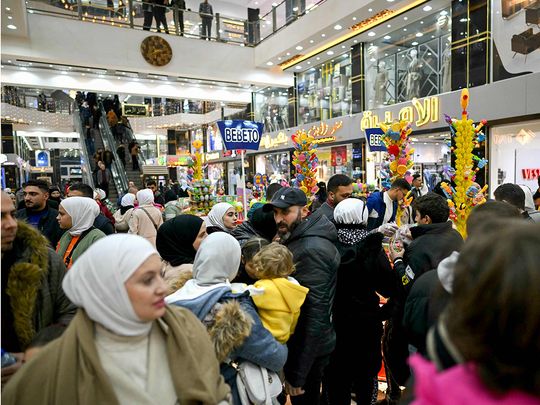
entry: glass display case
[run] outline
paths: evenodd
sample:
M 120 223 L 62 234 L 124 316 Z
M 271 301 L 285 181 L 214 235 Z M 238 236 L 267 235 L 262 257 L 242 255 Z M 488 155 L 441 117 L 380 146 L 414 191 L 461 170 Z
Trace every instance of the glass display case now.
M 351 78 L 352 74 L 351 55 L 349 51 L 317 67 L 313 67 L 297 76 L 298 107 L 298 123 L 303 124 L 330 119 L 331 118 L 343 116 L 351 113 Z
M 258 91 L 253 94 L 253 103 L 254 107 L 255 121 L 264 123 L 264 132 L 272 132 L 281 130 L 285 130 L 288 126 L 289 119 L 288 114 L 288 96 L 287 89 L 279 88 L 273 88 L 269 87 Z
M 366 50 L 364 54 L 365 62 L 367 107 L 372 109 L 410 100 L 416 98 L 431 96 L 451 90 L 451 30 L 450 7 L 448 6 L 373 41 L 366 44 Z

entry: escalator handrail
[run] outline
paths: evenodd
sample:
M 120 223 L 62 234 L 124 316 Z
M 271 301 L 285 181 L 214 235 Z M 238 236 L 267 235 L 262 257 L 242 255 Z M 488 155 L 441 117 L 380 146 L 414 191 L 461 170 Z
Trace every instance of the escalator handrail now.
M 80 157 L 82 175 L 83 183 L 89 185 L 93 189 L 95 188 L 92 170 L 90 163 L 91 156 L 89 155 L 86 143 L 86 134 L 83 126 L 81 117 L 81 113 L 77 104 L 73 102 L 73 113 L 74 125 L 75 129 L 79 132 L 79 142 L 81 150 Z

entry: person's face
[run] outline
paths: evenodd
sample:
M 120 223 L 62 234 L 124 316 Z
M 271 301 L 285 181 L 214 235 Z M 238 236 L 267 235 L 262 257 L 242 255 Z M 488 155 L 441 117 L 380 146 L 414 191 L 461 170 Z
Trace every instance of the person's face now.
M 396 188 L 394 192 L 391 194 L 389 194 L 390 198 L 394 201 L 400 201 L 404 198 L 408 191 L 400 188 Z
M 419 177 L 414 179 L 413 178 L 412 185 L 413 186 L 417 188 L 421 188 L 423 184 L 422 179 L 423 178 Z
M 100 161 L 99 163 L 98 161 L 98 165 L 101 170 L 105 170 L 106 167 L 104 163 Z
M 419 225 L 423 225 L 430 224 L 431 222 L 431 218 L 430 220 L 429 216 L 424 216 L 422 217 L 421 213 L 418 211 L 416 211 L 415 222 Z
M 60 205 L 59 208 L 58 212 L 58 216 L 56 218 L 59 224 L 60 228 L 65 230 L 69 229 L 73 226 L 72 223 L 72 217 L 67 213 L 62 205 Z
M 1 201 L 1 252 L 10 251 L 13 247 L 13 243 L 15 239 L 17 231 L 18 225 L 14 215 L 15 215 L 15 208 L 13 203 L 10 197 L 6 193 L 2 192 Z
M 77 190 L 69 190 L 67 194 L 67 197 L 73 197 L 77 196 L 80 197 L 85 197 L 81 191 Z
M 61 196 L 60 192 L 56 190 L 51 192 L 51 197 L 54 198 L 60 198 Z
M 157 190 L 157 187 L 154 185 L 147 185 L 148 190 L 149 189 L 155 194 Z
M 291 233 L 301 222 L 304 216 L 303 211 L 308 207 L 291 206 L 287 208 L 282 208 L 274 207 L 274 217 L 277 227 L 277 233 L 282 237 L 286 235 Z
M 48 192 L 46 192 L 35 186 L 27 186 L 24 190 L 24 199 L 26 207 L 32 210 L 40 210 L 45 208 L 47 200 L 49 196 Z
M 193 243 L 193 247 L 196 251 L 199 249 L 200 245 L 204 239 L 208 236 L 206 230 L 206 224 L 203 222 L 201 226 L 198 234 L 194 242 Z
M 346 186 L 339 186 L 335 193 L 331 192 L 329 193 L 330 197 L 335 205 L 339 204 L 339 202 L 343 201 L 343 200 L 348 198 L 352 195 L 353 189 L 353 184 Z
M 255 280 L 258 279 L 255 268 L 254 269 L 253 263 L 252 261 L 248 261 L 244 263 L 244 265 L 246 272 L 250 278 L 255 279 Z
M 139 267 L 125 283 L 126 290 L 132 306 L 135 313 L 140 320 L 144 322 L 149 322 L 161 317 L 165 314 L 165 303 L 164 299 L 167 292 L 167 286 L 161 276 L 161 262 L 158 255 L 154 254 L 144 262 Z
M 223 217 L 223 222 L 226 228 L 229 229 L 233 229 L 236 227 L 237 215 L 235 208 L 229 208 Z

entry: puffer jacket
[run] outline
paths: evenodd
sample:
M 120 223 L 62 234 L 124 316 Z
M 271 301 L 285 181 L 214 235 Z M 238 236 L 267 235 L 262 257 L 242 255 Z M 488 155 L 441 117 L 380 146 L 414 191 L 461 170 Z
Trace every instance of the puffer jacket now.
M 337 232 L 335 227 L 319 209 L 300 224 L 283 244 L 293 253 L 296 269 L 294 276 L 301 285 L 310 289 L 302 308 L 295 332 L 288 341 L 289 355 L 284 371 L 287 380 L 292 386 L 299 387 L 304 386 L 308 374 L 315 359 L 329 354 L 334 350 L 336 337 L 331 317 L 336 287 L 337 271 L 339 267 L 341 258 L 335 245 L 337 241 Z
M 249 221 L 244 221 L 244 222 L 231 231 L 231 235 L 239 242 L 240 246 L 242 246 L 250 239 L 254 237 L 262 237 L 255 229 Z

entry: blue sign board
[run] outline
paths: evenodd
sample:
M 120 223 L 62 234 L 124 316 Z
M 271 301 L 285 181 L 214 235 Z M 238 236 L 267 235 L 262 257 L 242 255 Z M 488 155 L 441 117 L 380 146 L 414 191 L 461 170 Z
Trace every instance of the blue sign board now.
M 382 142 L 381 138 L 384 133 L 381 128 L 369 128 L 365 129 L 367 142 L 370 152 L 385 152 L 387 149 L 384 143 Z
M 217 124 L 221 134 L 224 143 L 227 150 L 243 149 L 258 150 L 264 126 L 263 123 L 240 120 L 228 120 L 226 121 L 218 121 Z
M 36 156 L 36 167 L 48 167 L 50 166 L 49 161 L 49 153 L 46 151 L 36 151 L 35 158 Z

